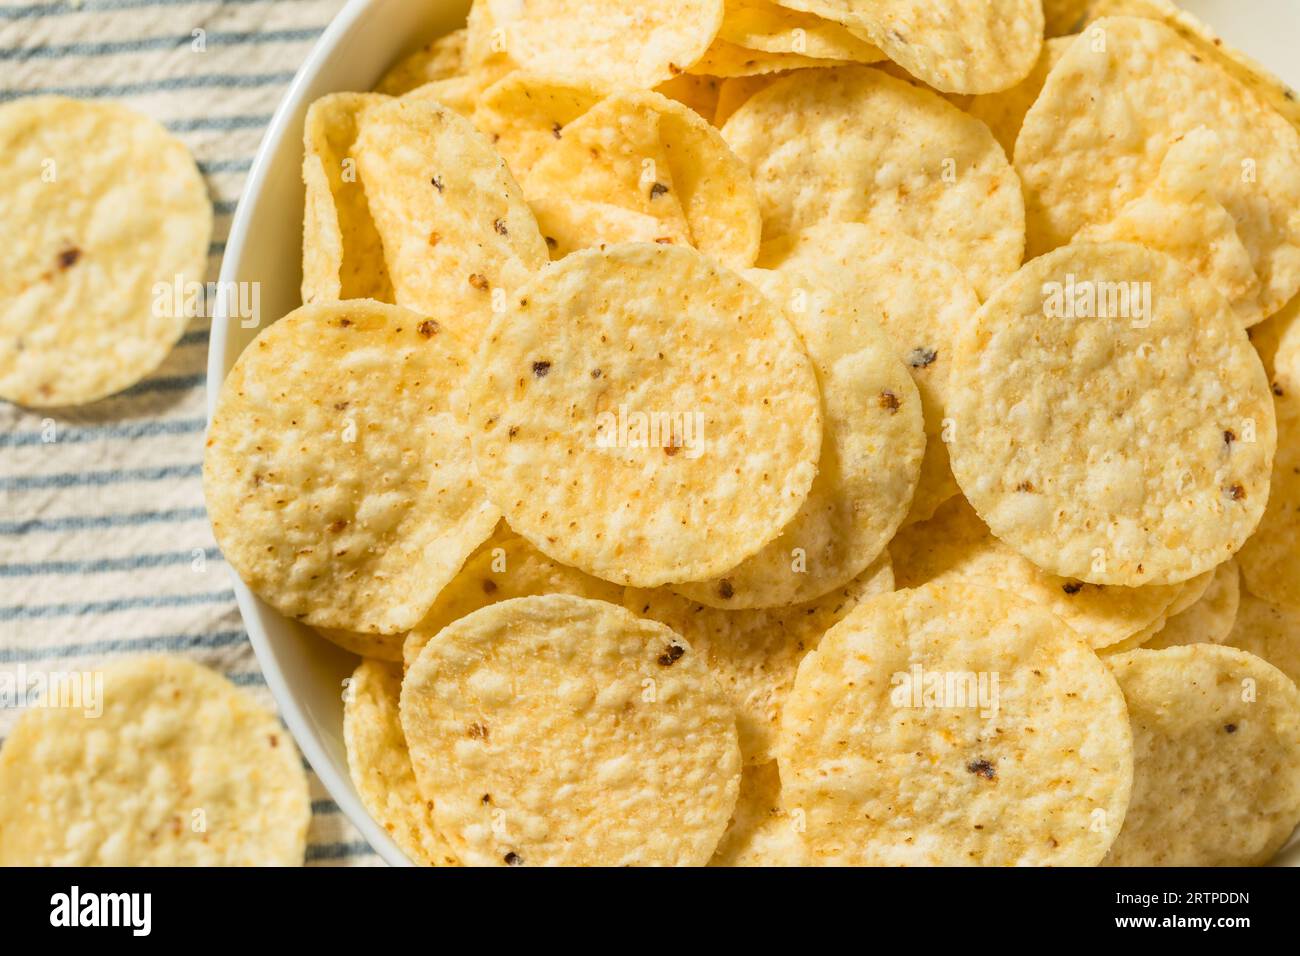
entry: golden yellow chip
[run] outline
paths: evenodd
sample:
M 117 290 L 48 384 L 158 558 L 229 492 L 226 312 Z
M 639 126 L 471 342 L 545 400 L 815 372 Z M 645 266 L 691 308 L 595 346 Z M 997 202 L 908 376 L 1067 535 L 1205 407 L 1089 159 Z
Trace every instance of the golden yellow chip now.
M 278 719 L 221 676 L 181 657 L 143 657 L 85 674 L 81 684 L 65 683 L 24 712 L 0 750 L 0 866 L 297 866 L 303 863 L 310 812 L 307 782 L 299 752 Z
M 543 233 L 564 254 L 576 249 L 630 241 L 661 241 L 691 245 L 732 269 L 750 267 L 758 250 L 761 226 L 757 195 L 747 169 L 731 152 L 717 130 L 686 106 L 652 91 L 614 94 L 566 126 L 532 165 L 523 183 L 525 194 L 537 210 Z M 588 204 L 627 210 L 631 217 L 565 215 Z M 657 223 L 648 237 L 641 223 Z
M 413 666 L 424 646 L 449 624 L 487 605 L 514 598 L 550 594 L 568 594 L 615 603 L 622 602 L 623 588 L 550 559 L 502 523 L 496 532 L 467 560 L 454 579 L 445 586 L 424 618 L 407 634 L 399 655 L 408 667 Z
M 717 867 L 777 867 L 806 865 L 804 850 L 797 830 L 798 819 L 786 813 L 780 802 L 781 787 L 777 763 L 771 761 L 765 764 L 746 767 L 742 776 L 735 812 L 709 865 Z
M 368 108 L 388 101 L 386 97 L 372 94 L 334 93 L 313 102 L 305 118 L 303 175 L 306 191 L 303 239 L 304 264 L 301 291 L 303 303 L 338 301 L 342 299 L 369 298 L 391 303 L 394 295 L 381 244 L 353 152 L 362 113 Z
M 402 309 L 365 299 L 304 307 L 270 325 L 245 349 L 223 384 L 210 425 L 204 465 L 204 490 L 215 536 L 227 560 L 253 591 L 282 613 L 313 626 L 394 635 L 415 625 L 468 556 L 491 532 L 498 519 L 472 466 L 465 427 L 451 410 L 449 395 L 467 371 L 469 347 L 437 323 Z
M 920 475 L 926 442 L 920 396 L 891 339 L 883 332 L 871 300 L 859 298 L 856 286 L 841 273 L 819 274 L 815 280 L 794 270 L 779 272 L 752 270 L 746 275 L 770 300 L 783 307 L 815 366 L 822 395 L 823 435 L 818 472 L 802 508 L 773 541 L 717 579 L 674 587 L 684 597 L 717 608 L 774 608 L 812 601 L 853 580 L 878 558 L 906 516 Z
M 952 93 L 986 93 L 1006 89 L 1028 74 L 1039 54 L 1044 34 L 1043 7 L 1038 0 L 877 0 L 776 0 L 781 6 L 812 13 L 839 22 L 880 47 L 884 54 L 911 74 L 935 89 Z
M 1037 256 L 1067 241 L 1085 226 L 1107 222 L 1154 183 L 1173 143 L 1202 126 L 1218 137 L 1211 194 L 1233 219 L 1259 281 L 1258 300 L 1262 316 L 1273 314 L 1300 289 L 1300 218 L 1293 213 L 1300 204 L 1300 131 L 1199 52 L 1199 48 L 1159 21 L 1113 16 L 1096 21 L 1070 45 L 1050 73 L 1040 95 L 1026 117 L 1015 150 L 1015 165 L 1025 189 L 1029 256 Z
M 474 125 L 489 137 L 517 180 L 522 181 L 536 162 L 563 134 L 564 128 L 601 101 L 609 93 L 606 88 L 587 79 L 543 76 L 517 71 L 509 74 L 484 91 L 474 110 Z
M 1201 642 L 1217 644 L 1225 642 L 1232 631 L 1237 618 L 1241 596 L 1238 567 L 1235 561 L 1229 560 L 1215 569 L 1209 585 L 1198 600 L 1185 607 L 1171 611 L 1163 628 L 1142 646 L 1148 649 L 1156 649 Z
M 501 157 L 469 122 L 436 102 L 398 98 L 365 110 L 355 147 L 357 162 L 394 286 L 396 303 L 446 325 L 476 337 L 509 297 L 549 260 L 535 220 Z
M 814 289 L 841 286 L 878 319 L 919 389 L 925 420 L 926 446 L 919 482 L 905 523 L 928 519 L 937 507 L 958 492 L 950 469 L 945 434 L 946 408 L 952 349 L 960 330 L 971 321 L 979 305 L 975 292 L 955 266 L 930 252 L 921 241 L 858 223 L 833 223 L 809 228 L 762 246 L 759 266 L 798 275 Z
M 659 85 L 655 91 L 688 107 L 693 110 L 708 122 L 712 123 L 716 112 L 718 100 L 723 79 L 718 77 L 688 73 L 684 73 Z
M 1155 651 L 1141 650 L 1107 659 L 1124 693 L 1133 734 L 1134 771 L 1131 803 L 1121 831 L 1105 862 L 1113 866 L 1236 866 L 1265 864 L 1290 836 L 1300 821 L 1300 692 L 1286 675 L 1261 659 L 1232 647 L 1200 643 Z
M 469 865 L 703 865 L 712 856 L 736 803 L 741 763 L 732 713 L 701 655 L 670 629 L 606 603 L 565 595 L 517 598 L 483 608 L 443 629 L 423 650 L 402 683 L 401 716 L 420 789 L 434 804 L 435 819 L 463 862 Z
M 961 490 L 996 536 L 1046 571 L 1095 584 L 1133 586 L 1180 583 L 1217 566 L 1240 549 L 1263 515 L 1277 435 L 1272 399 L 1259 359 L 1224 298 L 1169 257 L 1133 244 L 1073 244 L 1030 262 L 987 301 L 956 345 L 948 410 L 955 423 L 950 460 Z
M 668 246 L 631 244 L 575 253 L 554 264 L 523 290 L 487 332 L 466 394 L 477 470 L 512 527 L 550 557 L 611 581 L 645 587 L 713 578 L 742 562 L 772 540 L 801 508 L 814 478 L 821 445 L 822 418 L 815 372 L 794 330 L 779 310 L 748 284 L 692 250 Z
M 402 681 L 402 667 L 374 660 L 364 660 L 350 678 L 344 700 L 343 734 L 351 780 L 366 809 L 414 863 L 432 866 L 456 866 L 460 863 L 434 822 L 432 808 L 419 792 L 400 720 L 399 703 Z
M 842 25 L 811 14 L 799 12 L 780 6 L 771 0 L 727 0 L 724 17 L 718 36 L 723 40 L 740 47 L 770 53 L 792 53 L 812 58 L 870 63 L 885 59 L 885 55 L 880 49 Z
M 781 72 L 724 78 L 720 84 L 718 101 L 712 121 L 715 126 L 721 128 L 735 111 L 755 94 L 786 74 Z
M 185 146 L 153 120 L 116 104 L 40 96 L 0 105 L 0 247 L 5 251 L 0 273 L 0 398 L 35 408 L 89 403 L 129 387 L 159 366 L 198 311 L 212 226 L 212 210 L 203 180 Z
M 823 634 L 862 600 L 893 589 L 893 577 L 889 557 L 884 555 L 849 583 L 815 600 L 791 607 L 729 611 L 696 604 L 666 588 L 648 590 L 628 588 L 623 598 L 624 605 L 635 614 L 659 621 L 685 637 L 694 649 L 704 656 L 734 709 L 742 756 L 748 765 L 774 760 L 781 709 L 802 658 L 817 645 Z
M 375 88 L 375 92 L 392 96 L 399 96 L 427 83 L 446 79 L 464 72 L 467 66 L 466 55 L 467 29 L 462 28 L 431 41 L 398 62 L 383 76 Z
M 812 862 L 835 865 L 1091 865 L 1101 861 L 1123 822 L 1133 775 L 1132 741 L 1122 696 L 1112 676 L 1087 645 L 1051 613 L 1002 591 L 952 583 L 901 591 L 866 600 L 834 627 L 802 662 L 784 709 L 779 759 L 785 809 L 803 820 L 802 838 Z
M 1279 669 L 1293 681 L 1300 681 L 1300 610 L 1271 603 L 1250 593 L 1243 588 L 1240 593 L 1240 601 L 1232 629 L 1224 643 L 1258 656 Z
M 691 72 L 727 78 L 734 78 L 767 75 L 777 72 L 816 67 L 829 67 L 846 65 L 852 61 L 820 59 L 797 53 L 768 52 L 745 48 L 718 37 L 697 63 L 691 68 Z
M 934 582 L 964 582 L 1006 590 L 1024 600 L 1044 607 L 1062 620 L 1096 650 L 1116 645 L 1144 632 L 1163 623 L 1166 613 L 1185 586 L 1181 585 L 1152 585 L 1139 588 L 1090 584 L 1045 572 L 993 536 L 964 498 L 959 495 L 940 507 L 932 519 L 905 527 L 889 546 L 899 588 L 915 587 Z
M 1029 74 L 1017 84 L 1002 91 L 974 96 L 963 106 L 964 110 L 987 124 L 1009 158 L 1014 155 L 1014 146 L 1025 116 L 1040 93 L 1050 71 L 1072 42 L 1073 37 L 1057 37 L 1045 42 L 1038 60 Z
M 722 135 L 750 169 L 759 195 L 765 241 L 828 222 L 862 222 L 877 229 L 899 232 L 923 242 L 934 253 L 958 266 L 982 297 L 1019 266 L 1024 243 L 1024 211 L 1019 182 L 988 127 L 938 96 L 867 66 L 794 73 L 779 79 L 753 96 L 727 120 Z
M 527 69 L 539 72 L 585 75 L 623 87 L 650 89 L 680 73 L 700 59 L 717 33 L 723 17 L 723 0 L 606 0 L 594 5 L 584 0 L 486 0 L 491 19 L 502 32 L 506 51 Z
M 330 642 L 357 656 L 389 662 L 398 662 L 402 660 L 405 635 L 400 633 L 388 634 L 366 633 L 337 628 L 315 627 L 316 632 Z

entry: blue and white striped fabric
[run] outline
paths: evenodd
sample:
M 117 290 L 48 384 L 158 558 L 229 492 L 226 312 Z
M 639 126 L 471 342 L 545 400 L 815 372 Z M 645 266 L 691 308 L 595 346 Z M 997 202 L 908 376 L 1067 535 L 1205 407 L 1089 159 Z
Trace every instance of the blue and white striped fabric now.
M 83 671 L 132 654 L 175 653 L 212 665 L 270 705 L 271 701 L 235 606 L 228 570 L 211 537 L 201 494 L 205 377 L 209 321 L 197 318 L 161 369 L 125 393 L 65 414 L 31 412 L 0 402 L 0 669 Z M 188 145 L 207 181 L 216 214 L 208 277 L 215 280 L 233 213 L 264 128 L 295 71 L 343 0 L 65 0 L 36 3 L 0 0 L 0 103 L 37 93 L 119 101 L 162 122 Z M 306 860 L 314 864 L 371 864 L 379 862 L 312 775 L 313 821 Z M 0 739 L 8 733 L 18 711 L 0 706 Z

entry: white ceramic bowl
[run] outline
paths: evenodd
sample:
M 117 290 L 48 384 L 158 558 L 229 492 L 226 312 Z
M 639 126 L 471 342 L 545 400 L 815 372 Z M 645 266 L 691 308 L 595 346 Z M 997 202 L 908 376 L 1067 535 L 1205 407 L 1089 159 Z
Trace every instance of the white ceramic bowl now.
M 431 39 L 463 25 L 469 0 L 350 0 L 318 41 L 275 113 L 258 152 L 232 224 L 220 276 L 222 283 L 259 282 L 263 320 L 270 322 L 300 305 L 303 187 L 301 179 L 302 125 L 308 105 L 318 97 L 336 91 L 369 90 L 394 61 Z M 372 847 L 391 865 L 410 865 L 404 854 L 366 812 L 350 780 L 342 736 L 342 682 L 353 670 L 357 659 L 270 608 L 236 578 L 233 583 L 243 620 L 270 688 L 295 739 L 330 794 Z M 1182 5 L 1214 25 L 1227 39 L 1271 67 L 1294 88 L 1300 89 L 1300 60 L 1291 56 L 1295 41 L 1300 38 L 1300 5 L 1293 0 L 1183 0 Z M 208 410 L 210 416 L 221 382 L 257 329 L 245 329 L 219 305 L 213 322 L 208 367 Z M 1300 847 L 1294 838 L 1278 862 L 1300 863 Z

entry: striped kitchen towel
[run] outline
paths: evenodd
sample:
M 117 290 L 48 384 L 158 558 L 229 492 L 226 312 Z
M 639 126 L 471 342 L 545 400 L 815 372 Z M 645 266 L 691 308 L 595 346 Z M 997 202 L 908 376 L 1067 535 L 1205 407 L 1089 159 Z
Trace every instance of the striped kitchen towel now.
M 236 608 L 228 570 L 210 534 L 201 491 L 208 319 L 195 319 L 165 364 L 137 386 L 114 397 L 64 413 L 28 411 L 0 401 L 0 670 L 86 670 L 132 654 L 175 653 L 212 665 L 270 705 L 270 697 Z M 0 103 L 37 93 L 119 101 L 160 121 L 187 144 L 208 184 L 216 215 L 208 278 L 215 280 L 236 203 L 265 127 L 293 74 L 344 0 L 0 0 Z M 377 864 L 375 856 L 311 774 L 313 817 L 306 860 L 311 864 Z M 0 706 L 0 739 L 10 731 L 18 711 Z

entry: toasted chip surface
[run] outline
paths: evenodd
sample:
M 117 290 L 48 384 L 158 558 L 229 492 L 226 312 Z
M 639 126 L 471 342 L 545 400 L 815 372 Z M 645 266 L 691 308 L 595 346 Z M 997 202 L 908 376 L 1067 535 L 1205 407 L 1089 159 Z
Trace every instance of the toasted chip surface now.
M 704 656 L 734 709 L 742 754 L 748 765 L 774 760 L 782 705 L 792 684 L 799 662 L 820 640 L 823 634 L 862 600 L 893 589 L 893 576 L 888 556 L 880 558 L 849 583 L 811 602 L 784 608 L 740 610 L 723 610 L 698 604 L 667 589 L 627 589 L 623 604 L 636 615 L 659 621 L 685 637 L 696 651 Z
M 382 103 L 364 111 L 354 151 L 393 283 L 397 304 L 471 334 L 488 325 L 494 308 L 493 291 L 499 289 L 508 297 L 549 259 L 534 218 L 501 157 L 468 121 L 437 102 L 410 98 Z
M 795 332 L 778 308 L 745 282 L 691 250 L 655 245 L 632 244 L 573 253 L 537 277 L 488 331 L 467 388 L 475 461 L 490 493 L 513 528 L 547 555 L 610 581 L 646 587 L 715 577 L 759 550 L 800 510 L 812 483 L 821 446 L 822 419 L 815 372 Z
M 859 298 L 853 283 L 812 283 L 796 273 L 753 270 L 746 275 L 772 301 L 783 307 L 814 363 L 822 395 L 823 439 L 816 478 L 800 511 L 771 543 L 717 579 L 675 587 L 689 599 L 718 608 L 776 607 L 811 601 L 852 580 L 880 555 L 907 514 L 919 478 L 926 441 L 919 393 L 869 301 Z
M 738 270 L 752 265 L 759 246 L 761 227 L 758 197 L 746 166 L 734 156 L 717 130 L 691 109 L 655 92 L 628 92 L 612 95 L 566 126 L 532 165 L 524 182 L 524 192 L 536 209 L 548 243 L 553 241 L 561 252 L 627 241 L 666 241 L 689 244 L 727 266 Z M 564 215 L 584 203 L 617 207 L 633 214 L 627 217 Z M 643 222 L 653 222 L 651 235 L 645 236 Z
M 746 767 L 742 775 L 738 800 L 733 817 L 709 865 L 727 867 L 805 866 L 805 856 L 801 840 L 796 830 L 796 821 L 781 807 L 779 771 L 775 760 L 764 764 Z
M 845 24 L 880 47 L 886 56 L 935 89 L 950 93 L 986 93 L 1008 88 L 1028 74 L 1040 52 L 1044 30 L 1043 8 L 1039 0 L 945 0 L 941 4 L 926 0 L 776 0 L 785 8 L 808 11 Z
M 980 304 L 974 290 L 955 266 L 930 252 L 921 241 L 858 223 L 836 223 L 811 227 L 765 244 L 760 253 L 759 266 L 793 274 L 810 285 L 809 291 L 837 287 L 870 308 L 896 347 L 896 353 L 908 368 L 920 392 L 925 422 L 926 447 L 919 481 L 906 522 L 928 519 L 940 504 L 958 492 L 949 464 L 944 426 L 952 350 L 960 330 L 971 321 Z
M 1240 600 L 1234 624 L 1224 643 L 1260 657 L 1279 669 L 1293 681 L 1300 680 L 1300 611 L 1259 598 L 1243 588 L 1240 592 Z
M 1278 426 L 1278 451 L 1273 465 L 1271 489 L 1267 505 L 1259 526 L 1245 544 L 1238 557 L 1245 585 L 1255 594 L 1277 604 L 1300 609 L 1300 563 L 1296 553 L 1297 529 L 1300 525 L 1300 323 L 1293 322 L 1289 309 L 1277 316 L 1286 319 L 1285 324 L 1272 328 L 1277 337 L 1270 363 L 1272 367 L 1271 385 Z
M 560 76 L 554 77 L 516 71 L 507 75 L 483 92 L 474 111 L 474 125 L 489 137 L 517 180 L 522 181 L 536 162 L 563 134 L 563 129 L 602 100 L 609 93 L 604 85 L 590 79 Z
M 373 94 L 337 93 L 323 97 L 312 104 L 305 119 L 303 176 L 306 190 L 303 240 L 304 260 L 302 298 L 304 303 L 337 301 L 341 299 L 369 298 L 392 303 L 394 295 L 380 239 L 353 153 L 362 115 L 366 109 L 388 101 L 386 97 Z
M 597 6 L 580 0 L 486 0 L 492 21 L 503 31 L 505 49 L 527 69 L 543 72 L 566 72 L 597 77 L 627 88 L 650 89 L 678 74 L 699 60 L 717 33 L 723 18 L 723 0 L 606 0 Z
M 988 300 L 959 341 L 953 363 L 950 404 L 955 433 L 949 447 L 954 474 L 965 495 L 995 535 L 1046 571 L 1096 584 L 1135 586 L 1184 582 L 1233 556 L 1258 523 L 1266 501 L 1277 434 L 1271 394 L 1259 360 L 1224 299 L 1169 257 L 1133 244 L 1075 244 L 1030 262 Z
M 445 586 L 424 618 L 407 635 L 400 654 L 407 667 L 412 667 L 424 646 L 449 624 L 487 605 L 513 598 L 557 593 L 575 595 L 617 604 L 622 602 L 623 589 L 619 586 L 592 576 L 547 557 L 502 523 L 497 530 L 465 563 L 454 579 Z
M 891 542 L 890 553 L 894 562 L 896 582 L 901 589 L 936 583 L 962 582 L 1009 591 L 1024 600 L 1041 606 L 1065 622 L 1095 649 L 1108 647 L 1135 636 L 1160 621 L 1184 586 L 1180 585 L 1150 585 L 1138 588 L 1094 585 L 1046 572 L 994 537 L 963 497 L 958 496 L 941 506 L 931 519 L 907 527 Z
M 1132 744 L 1122 697 L 1114 680 L 1087 645 L 1050 613 L 1004 592 L 955 583 L 901 591 L 865 601 L 826 634 L 818 648 L 804 659 L 784 709 L 779 762 L 785 808 L 806 815 L 804 838 L 811 861 L 830 864 L 1091 865 L 1102 859 L 1123 821 L 1132 779 Z
M 499 517 L 473 470 L 465 427 L 452 412 L 449 395 L 466 373 L 469 348 L 450 331 L 406 310 L 364 299 L 303 307 L 264 329 L 242 354 L 223 384 L 210 427 L 204 465 L 204 489 L 214 533 L 226 558 L 249 587 L 279 611 L 313 626 L 395 635 L 415 625 L 473 549 L 490 534 Z
M 397 62 L 381 79 L 374 90 L 378 93 L 394 96 L 399 96 L 427 83 L 446 79 L 464 72 L 467 66 L 466 55 L 467 28 L 461 28 L 443 36 L 436 38 Z
M 151 119 L 117 104 L 36 96 L 0 106 L 0 244 L 6 253 L 0 278 L 0 398 L 35 408 L 91 403 L 134 384 L 156 368 L 180 338 L 188 321 L 194 285 L 204 280 L 213 213 L 202 178 L 184 145 Z
M 871 68 L 855 66 L 783 76 L 745 102 L 727 121 L 722 135 L 750 169 L 759 195 L 765 241 L 830 221 L 862 222 L 879 229 L 891 229 L 923 242 L 935 253 L 958 266 L 982 297 L 1019 266 L 1024 243 L 1024 212 L 1019 183 L 1004 154 L 987 127 L 935 94 Z
M 1135 764 L 1132 797 L 1123 827 L 1105 862 L 1115 866 L 1186 866 L 1253 865 L 1266 863 L 1288 838 L 1300 820 L 1300 692 L 1284 673 L 1261 659 L 1236 648 L 1200 643 L 1157 651 L 1139 650 L 1107 660 L 1124 693 L 1132 726 Z
M 179 657 L 144 657 L 118 663 L 102 671 L 102 712 L 44 702 L 24 712 L 0 751 L 0 866 L 297 866 L 303 863 L 310 812 L 307 783 L 299 751 L 276 717 L 218 674 Z
M 457 866 L 459 861 L 437 828 L 431 809 L 419 792 L 400 720 L 399 703 L 403 674 L 400 666 L 378 660 L 363 660 L 351 677 L 344 700 L 343 734 L 351 779 L 368 812 L 414 863 L 432 866 Z
M 442 829 L 464 862 L 471 865 L 703 865 L 712 856 L 736 803 L 741 765 L 732 713 L 701 655 L 670 630 L 610 604 L 564 595 L 518 598 L 491 605 L 453 623 L 426 646 L 402 684 L 401 715 L 417 777 Z
M 1016 145 L 1015 164 L 1025 189 L 1029 256 L 1035 256 L 1070 240 L 1082 227 L 1112 219 L 1123 206 L 1143 193 L 1159 175 L 1162 160 L 1175 140 L 1204 125 L 1218 137 L 1221 174 L 1215 178 L 1213 196 L 1232 217 L 1259 279 L 1259 304 L 1264 317 L 1282 307 L 1300 288 L 1300 218 L 1293 213 L 1300 204 L 1300 132 L 1170 28 L 1147 18 L 1116 17 L 1099 20 L 1071 44 L 1049 75 L 1040 95 L 1026 117 Z M 1119 125 L 1125 134 L 1113 135 Z
M 1228 560 L 1215 569 L 1209 585 L 1198 599 L 1186 607 L 1171 612 L 1163 628 L 1142 646 L 1153 650 L 1180 645 L 1203 642 L 1215 644 L 1224 643 L 1232 631 L 1238 614 L 1241 591 L 1238 566 L 1234 560 Z

